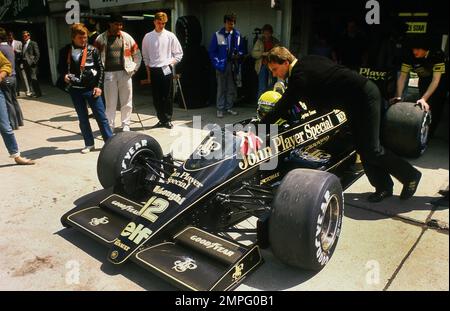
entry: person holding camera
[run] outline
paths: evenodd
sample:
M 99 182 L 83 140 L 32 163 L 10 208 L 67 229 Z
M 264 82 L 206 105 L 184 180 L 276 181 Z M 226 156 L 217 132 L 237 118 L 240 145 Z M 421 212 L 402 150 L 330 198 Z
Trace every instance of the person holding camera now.
M 224 17 L 224 27 L 215 33 L 212 38 L 209 48 L 209 55 L 213 66 L 216 70 L 217 86 L 217 117 L 222 118 L 225 112 L 232 115 L 237 115 L 238 113 L 232 109 L 235 101 L 237 97 L 237 93 L 233 70 L 237 67 L 238 62 L 244 54 L 242 40 L 240 33 L 235 27 L 236 21 L 236 14 L 226 14 Z
M 89 153 L 94 147 L 94 136 L 89 122 L 88 113 L 86 102 L 89 104 L 99 127 L 102 136 L 105 143 L 113 134 L 109 125 L 101 95 L 102 93 L 104 69 L 100 57 L 98 50 L 93 46 L 88 44 L 88 30 L 82 23 L 76 23 L 71 26 L 71 30 L 72 44 L 67 46 L 61 54 L 58 67 L 66 85 L 66 89 L 70 95 L 79 119 L 79 125 L 86 146 L 80 151 L 83 153 Z
M 273 27 L 269 24 L 265 24 L 261 30 L 262 34 L 262 38 L 257 39 L 254 45 L 252 52 L 252 56 L 255 60 L 255 70 L 258 76 L 258 99 L 267 89 L 272 88 L 275 82 L 273 78 L 267 65 L 267 56 L 269 51 L 274 47 L 279 45 L 279 40 L 273 37 Z

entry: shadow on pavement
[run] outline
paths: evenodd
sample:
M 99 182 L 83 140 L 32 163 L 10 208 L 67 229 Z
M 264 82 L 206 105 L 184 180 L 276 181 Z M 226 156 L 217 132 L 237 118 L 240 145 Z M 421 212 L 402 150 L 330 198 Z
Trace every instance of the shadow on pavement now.
M 243 282 L 243 284 L 256 289 L 266 291 L 276 291 L 288 289 L 303 283 L 312 278 L 320 272 L 310 271 L 304 270 L 297 268 L 290 267 L 277 260 L 270 250 L 262 250 L 262 255 L 265 262 L 247 278 Z
M 449 151 L 449 146 L 448 142 L 440 138 L 432 138 L 429 143 L 428 148 L 422 156 L 416 159 L 406 159 L 413 165 L 418 167 L 430 169 L 440 169 L 449 170 L 449 157 L 448 159 Z
M 17 166 L 19 167 L 20 166 L 16 164 L 13 159 L 10 160 L 14 161 L 10 164 L 0 165 L 0 169 L 3 168 Z
M 39 122 L 47 121 L 54 122 L 69 122 L 78 121 L 78 117 L 75 115 L 67 114 L 69 115 L 65 115 L 51 118 L 47 120 L 40 120 L 36 122 Z
M 47 141 L 52 142 L 65 142 L 77 140 L 82 140 L 82 136 L 79 134 L 74 134 L 72 135 L 68 135 L 53 137 L 47 138 Z M 94 133 L 94 137 L 96 137 L 96 133 Z
M 83 138 L 81 134 L 71 134 L 73 135 L 68 135 L 53 137 L 47 138 L 47 141 L 50 142 L 63 142 L 76 141 L 80 141 L 80 149 L 84 146 L 83 143 Z M 93 132 L 94 140 L 102 140 L 101 132 L 98 130 L 94 131 Z
M 359 213 L 354 210 L 356 209 L 350 208 L 345 210 L 345 216 L 357 220 L 377 220 L 390 218 L 393 216 L 401 216 L 401 214 L 413 211 L 431 211 L 448 209 L 448 206 L 437 206 L 432 203 L 436 201 L 436 197 L 422 196 L 424 197 L 416 196 L 406 201 L 398 199 L 400 197 L 395 195 L 378 203 L 370 203 L 365 200 L 370 193 L 365 193 L 355 194 L 351 193 L 349 194 L 344 194 L 345 203 L 353 207 L 372 211 L 375 213 Z
M 38 148 L 29 150 L 21 152 L 23 156 L 34 160 L 43 158 L 49 156 L 60 155 L 65 154 L 80 153 L 80 149 L 74 149 L 68 150 L 64 149 L 60 149 L 57 147 L 40 147 Z

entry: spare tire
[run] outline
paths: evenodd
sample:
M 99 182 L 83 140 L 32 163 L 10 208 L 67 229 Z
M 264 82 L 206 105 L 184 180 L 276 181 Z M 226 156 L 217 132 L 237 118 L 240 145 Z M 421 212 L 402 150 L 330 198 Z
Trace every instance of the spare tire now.
M 187 109 L 207 107 L 208 101 L 209 96 L 208 91 L 210 87 L 211 81 L 209 77 L 211 66 L 207 50 L 204 46 L 193 46 L 184 49 L 184 55 L 182 60 L 177 67 L 177 72 L 181 74 L 180 81 L 186 103 Z M 184 107 L 184 106 L 180 97 L 177 97 L 180 107 Z M 178 88 L 178 95 L 180 95 L 180 89 Z
M 122 172 L 129 169 L 142 157 L 150 157 L 157 160 L 161 160 L 163 158 L 163 154 L 161 146 L 153 137 L 143 134 L 132 132 L 120 132 L 109 139 L 101 151 L 97 163 L 97 175 L 100 182 L 105 189 L 117 185 L 120 181 Z
M 425 112 L 418 106 L 414 103 L 410 102 L 400 102 L 390 106 L 386 112 L 382 126 L 382 139 L 383 145 L 400 156 L 415 158 L 421 156 L 425 151 L 427 147 L 428 141 L 429 126 L 431 122 L 431 112 Z
M 269 218 L 269 243 L 274 254 L 280 261 L 291 266 L 311 270 L 320 270 L 328 263 L 336 247 L 341 229 L 344 210 L 342 186 L 337 176 L 327 172 L 308 169 L 296 169 L 289 172 L 282 180 L 273 200 L 271 214 Z
M 176 35 L 183 49 L 193 46 L 197 46 L 201 44 L 202 38 L 202 32 L 200 23 L 196 16 L 182 16 L 177 19 L 176 26 Z

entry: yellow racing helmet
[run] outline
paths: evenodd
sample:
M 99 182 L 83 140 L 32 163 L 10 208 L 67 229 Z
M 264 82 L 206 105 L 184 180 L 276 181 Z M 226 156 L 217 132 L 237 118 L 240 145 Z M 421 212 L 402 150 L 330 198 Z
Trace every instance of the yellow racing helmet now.
M 267 91 L 261 95 L 258 101 L 257 116 L 260 121 L 267 113 L 268 113 L 274 110 L 276 106 L 278 101 L 282 98 L 282 96 L 279 92 L 275 91 Z M 287 121 L 281 119 L 280 120 L 275 123 L 282 125 L 281 124 Z

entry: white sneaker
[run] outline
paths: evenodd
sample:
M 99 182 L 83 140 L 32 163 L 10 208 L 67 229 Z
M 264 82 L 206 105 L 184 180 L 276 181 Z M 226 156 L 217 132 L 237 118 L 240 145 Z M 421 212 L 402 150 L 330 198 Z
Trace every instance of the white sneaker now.
M 90 151 L 94 149 L 94 145 L 90 146 L 85 146 L 81 151 L 82 154 L 86 154 L 90 152 Z
M 233 115 L 234 116 L 238 115 L 238 112 L 231 109 L 229 109 L 228 108 L 227 113 Z
M 224 116 L 223 111 L 219 110 L 217 110 L 217 118 L 223 118 Z
M 124 125 L 122 131 L 125 132 L 129 132 L 130 131 L 130 127 L 128 125 Z

